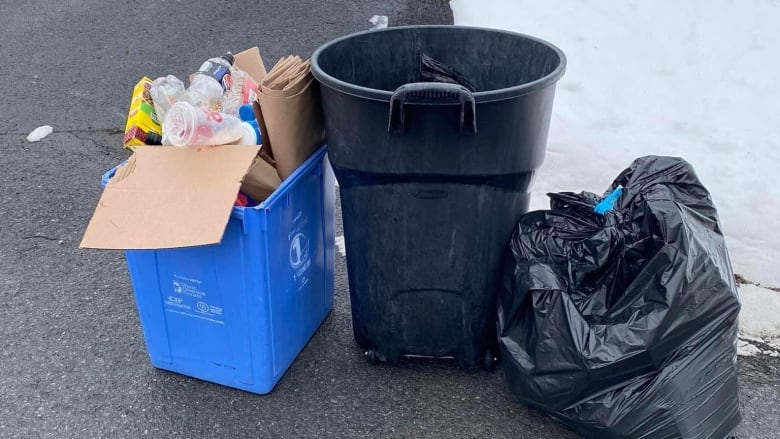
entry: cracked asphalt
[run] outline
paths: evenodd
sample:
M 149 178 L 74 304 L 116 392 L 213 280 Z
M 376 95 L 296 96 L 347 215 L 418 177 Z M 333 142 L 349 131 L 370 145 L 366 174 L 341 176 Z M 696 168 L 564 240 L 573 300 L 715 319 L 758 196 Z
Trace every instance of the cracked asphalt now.
M 576 438 L 549 418 L 517 403 L 504 386 L 502 372 L 463 371 L 446 361 L 407 360 L 397 367 L 368 367 L 352 338 L 345 259 L 337 255 L 335 305 L 330 315 L 270 396 L 258 396 L 154 369 L 148 362 L 123 253 L 78 250 L 79 241 L 98 198 L 100 175 L 129 155 L 121 149 L 121 134 L 132 87 L 141 75 L 155 77 L 170 73 L 184 76 L 209 56 L 258 45 L 268 66 L 287 53 L 308 56 L 316 47 L 334 37 L 368 28 L 371 15 L 389 15 L 390 25 L 452 23 L 446 0 L 284 1 L 215 0 L 210 2 L 87 0 L 0 0 L 0 83 L 5 84 L 0 109 L 0 438 L 204 438 L 285 437 Z M 740 439 L 777 437 L 780 426 L 780 360 L 768 358 L 740 359 L 741 398 L 744 420 L 737 433 Z M 51 124 L 55 132 L 39 143 L 28 143 L 24 137 L 37 126 Z

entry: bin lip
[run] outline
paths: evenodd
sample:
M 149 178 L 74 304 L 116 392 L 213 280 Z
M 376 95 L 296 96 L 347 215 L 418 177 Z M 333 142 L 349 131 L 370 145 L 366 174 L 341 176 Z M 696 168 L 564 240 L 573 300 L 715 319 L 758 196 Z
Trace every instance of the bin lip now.
M 556 83 L 566 71 L 566 57 L 562 50 L 548 41 L 529 35 L 505 30 L 471 26 L 439 25 L 414 25 L 410 26 L 389 27 L 384 29 L 368 30 L 349 34 L 330 41 L 319 47 L 314 53 L 311 58 L 312 63 L 311 68 L 314 77 L 321 83 L 340 92 L 362 98 L 389 102 L 394 92 L 355 85 L 339 79 L 325 72 L 319 65 L 319 57 L 327 49 L 345 40 L 371 33 L 388 32 L 406 29 L 433 28 L 448 28 L 478 30 L 505 34 L 525 38 L 539 43 L 553 50 L 558 56 L 560 61 L 557 67 L 550 73 L 536 80 L 510 87 L 473 93 L 476 102 L 486 102 L 502 100 L 520 96 L 545 88 Z

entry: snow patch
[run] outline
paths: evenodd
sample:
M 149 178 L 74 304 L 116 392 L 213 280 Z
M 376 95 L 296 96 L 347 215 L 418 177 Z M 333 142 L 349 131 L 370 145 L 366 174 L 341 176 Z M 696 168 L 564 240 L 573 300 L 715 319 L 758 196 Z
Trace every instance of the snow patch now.
M 372 29 L 378 29 L 387 28 L 388 26 L 388 16 L 374 15 L 369 21 L 372 25 Z
M 766 343 L 762 338 L 749 335 L 749 334 L 740 333 L 739 336 L 740 339 L 743 340 L 750 342 L 759 343 Z
M 451 0 L 455 24 L 499 28 L 538 36 L 560 47 L 568 57 L 567 72 L 557 86 L 546 159 L 533 186 L 531 209 L 548 208 L 547 192 L 588 190 L 599 194 L 635 158 L 649 154 L 679 156 L 692 163 L 703 183 L 710 191 L 719 212 L 735 271 L 760 284 L 780 287 L 780 233 L 776 232 L 780 209 L 777 188 L 771 183 L 780 168 L 780 126 L 777 122 L 777 105 L 780 95 L 773 72 L 780 71 L 780 32 L 775 31 L 780 19 L 780 2 L 738 2 L 731 0 L 670 0 L 613 2 L 553 0 L 542 2 L 526 0 Z M 777 326 L 762 318 L 762 325 Z M 773 323 L 780 318 L 775 311 Z M 755 324 L 742 321 L 752 329 Z
M 745 341 L 738 340 L 737 352 L 738 356 L 744 356 L 749 357 L 758 355 L 762 353 L 761 349 Z
M 755 337 L 773 346 L 780 346 L 780 293 L 754 285 L 740 285 L 738 288 L 740 301 L 742 306 L 739 321 L 740 330 L 745 334 Z

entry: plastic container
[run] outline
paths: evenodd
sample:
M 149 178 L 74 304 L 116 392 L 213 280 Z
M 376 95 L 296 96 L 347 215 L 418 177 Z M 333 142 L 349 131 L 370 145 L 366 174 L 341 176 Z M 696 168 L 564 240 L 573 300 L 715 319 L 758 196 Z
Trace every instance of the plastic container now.
M 253 104 L 245 104 L 240 106 L 238 110 L 238 116 L 242 122 L 251 128 L 254 138 L 250 134 L 249 139 L 254 141 L 254 144 L 262 144 L 262 137 L 258 122 L 255 115 L 253 108 Z
M 329 156 L 340 185 L 354 334 L 359 345 L 366 349 L 368 361 L 396 362 L 403 354 L 454 358 L 464 367 L 494 364 L 496 303 L 505 248 L 518 217 L 528 210 L 531 182 L 544 157 L 556 81 L 564 74 L 565 58 L 561 50 L 537 38 L 503 31 L 452 26 L 411 26 L 368 31 L 339 38 L 320 47 L 312 56 L 312 70 L 320 85 L 329 149 Z M 474 94 L 461 85 L 417 82 L 423 53 L 459 71 L 478 87 Z
M 255 208 L 234 207 L 222 241 L 219 245 L 175 249 L 126 251 L 126 256 L 147 348 L 152 364 L 156 367 L 212 382 L 256 393 L 270 392 L 332 308 L 335 247 L 334 211 L 335 195 L 333 174 L 326 160 L 324 146 L 298 168 L 271 196 Z M 104 186 L 113 175 L 113 170 L 102 177 Z
M 223 97 L 223 112 L 230 114 L 237 114 L 239 111 L 239 107 L 243 104 L 244 94 L 244 87 L 247 75 L 246 73 L 236 68 L 233 68 L 232 75 L 232 83 L 230 88 Z
M 189 96 L 186 91 L 183 82 L 173 75 L 169 75 L 155 79 L 152 84 L 150 89 L 150 93 L 157 115 L 160 120 L 164 119 L 165 115 L 172 105 L 179 101 L 189 101 Z
M 180 101 L 172 105 L 167 112 L 162 127 L 163 143 L 175 146 L 202 145 L 217 145 L 237 143 L 247 132 L 239 119 L 235 116 L 209 110 L 203 107 L 195 106 L 187 102 Z
M 219 57 L 209 59 L 202 64 L 194 76 L 187 90 L 193 102 L 197 105 L 203 105 L 215 110 L 221 109 L 224 94 L 231 88 L 232 78 L 232 69 L 235 59 L 232 54 L 228 53 Z

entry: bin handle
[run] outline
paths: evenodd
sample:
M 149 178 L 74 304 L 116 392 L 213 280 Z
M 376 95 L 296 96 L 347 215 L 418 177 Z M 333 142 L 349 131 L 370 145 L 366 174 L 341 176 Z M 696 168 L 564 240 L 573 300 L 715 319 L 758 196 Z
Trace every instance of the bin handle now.
M 403 134 L 405 130 L 405 112 L 404 108 L 406 104 L 450 105 L 459 103 L 461 107 L 460 116 L 460 134 L 465 135 L 472 135 L 477 132 L 476 117 L 476 107 L 474 98 L 471 92 L 463 86 L 458 84 L 427 82 L 418 82 L 405 84 L 397 88 L 391 98 L 389 112 L 388 132 L 394 134 Z

